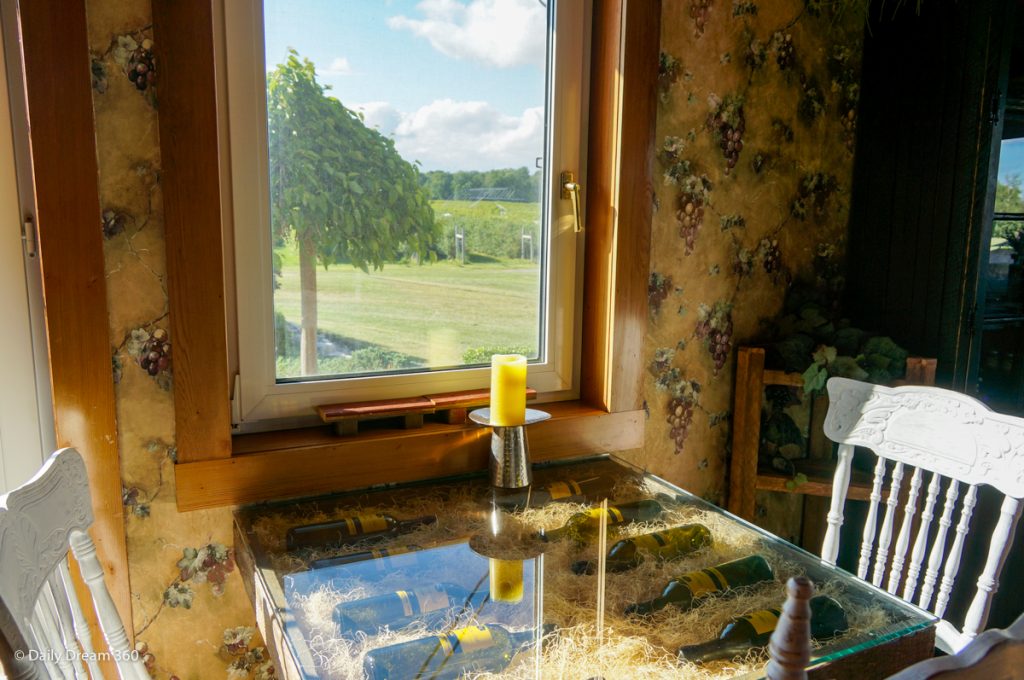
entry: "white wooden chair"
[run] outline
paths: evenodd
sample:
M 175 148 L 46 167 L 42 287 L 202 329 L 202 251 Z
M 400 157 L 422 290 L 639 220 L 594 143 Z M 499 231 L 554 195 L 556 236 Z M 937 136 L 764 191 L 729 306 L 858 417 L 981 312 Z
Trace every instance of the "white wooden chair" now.
M 93 520 L 86 468 L 80 455 L 75 449 L 65 448 L 54 453 L 30 481 L 0 498 L 0 634 L 14 654 L 4 661 L 9 680 L 28 678 L 103 678 L 92 645 L 90 633 L 69 575 L 68 552 L 69 545 L 91 594 L 100 625 L 121 680 L 150 680 L 143 663 L 132 659 L 125 630 L 103 579 L 103 572 L 87 530 Z
M 1020 500 L 1024 495 L 1024 419 L 995 413 L 973 398 L 941 388 L 911 386 L 888 388 L 843 378 L 831 378 L 827 385 L 830 403 L 824 426 L 825 434 L 839 445 L 827 531 L 821 554 L 824 561 L 834 564 L 838 555 L 840 530 L 855 446 L 866 447 L 878 456 L 856 574 L 881 588 L 888 569 L 887 591 L 935 613 L 941 620 L 937 627 L 937 646 L 948 653 L 957 653 L 983 629 L 1021 510 Z M 961 631 L 943 618 L 955 582 L 978 493 L 981 484 L 988 484 L 1005 495 L 976 590 Z M 906 501 L 895 542 L 893 536 L 903 480 L 909 477 Z M 945 554 L 958 498 L 963 497 L 949 552 Z M 911 537 L 926 472 L 927 485 L 915 535 Z M 890 484 L 883 506 L 883 482 L 888 475 Z M 931 529 L 937 515 L 939 525 Z M 879 527 L 879 513 L 885 511 Z

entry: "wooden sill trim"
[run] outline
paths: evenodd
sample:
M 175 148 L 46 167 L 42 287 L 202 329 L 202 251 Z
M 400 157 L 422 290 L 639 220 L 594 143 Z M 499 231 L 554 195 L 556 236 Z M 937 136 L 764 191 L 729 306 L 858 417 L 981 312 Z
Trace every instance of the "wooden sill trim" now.
M 432 423 L 416 430 L 377 430 L 345 438 L 336 437 L 328 426 L 234 437 L 232 457 L 180 463 L 175 466 L 177 507 L 179 512 L 355 489 L 386 483 L 406 482 L 484 470 L 488 463 L 489 430 L 473 424 L 451 425 Z M 644 412 L 640 410 L 610 413 L 575 401 L 546 404 L 543 408 L 552 414 L 551 420 L 530 426 L 529 439 L 532 460 L 541 461 L 638 448 L 643 445 Z

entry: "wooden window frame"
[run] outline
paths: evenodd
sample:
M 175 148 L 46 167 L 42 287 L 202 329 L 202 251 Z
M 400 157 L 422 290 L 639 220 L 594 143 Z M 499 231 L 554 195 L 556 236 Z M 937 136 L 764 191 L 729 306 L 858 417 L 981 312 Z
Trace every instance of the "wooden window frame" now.
M 340 439 L 321 427 L 232 436 L 225 303 L 217 97 L 212 2 L 153 1 L 155 48 L 159 65 L 160 130 L 172 344 L 174 348 L 175 414 L 178 457 L 175 467 L 178 509 L 189 510 L 407 481 L 484 469 L 487 463 L 487 431 L 474 425 L 430 424 L 418 430 L 375 431 Z M 587 174 L 584 189 L 588 219 L 584 257 L 581 399 L 545 405 L 553 419 L 531 427 L 531 451 L 535 461 L 642 447 L 645 416 L 642 407 L 642 353 L 647 320 L 647 302 L 661 3 L 647 0 L 594 0 Z

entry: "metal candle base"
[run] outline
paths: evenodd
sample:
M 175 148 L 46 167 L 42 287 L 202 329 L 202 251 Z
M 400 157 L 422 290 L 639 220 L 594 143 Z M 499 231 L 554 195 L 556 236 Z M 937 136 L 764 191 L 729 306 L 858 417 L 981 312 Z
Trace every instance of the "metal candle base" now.
M 468 415 L 476 423 L 492 427 L 489 467 L 492 487 L 509 489 L 519 489 L 529 486 L 532 482 L 532 469 L 526 433 L 526 425 L 549 419 L 551 414 L 533 409 L 526 409 L 524 425 L 504 426 L 493 424 L 490 420 L 490 408 L 476 409 Z

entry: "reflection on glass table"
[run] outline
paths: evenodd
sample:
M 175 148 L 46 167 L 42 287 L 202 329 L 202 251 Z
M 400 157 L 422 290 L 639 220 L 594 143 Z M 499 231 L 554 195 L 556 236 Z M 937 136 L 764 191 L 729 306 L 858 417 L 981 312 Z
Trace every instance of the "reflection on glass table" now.
M 768 659 L 763 647 L 777 619 L 787 577 L 804 573 L 816 583 L 819 597 L 811 678 L 826 669 L 832 677 L 882 676 L 930 655 L 934 637 L 934 617 L 658 478 L 606 457 L 536 469 L 533 493 L 495 499 L 483 476 L 244 508 L 236 512 L 236 552 L 265 637 L 282 678 L 455 678 L 465 675 L 515 678 L 760 677 Z M 382 516 L 393 519 L 431 518 L 386 531 Z M 322 539 L 296 547 L 296 533 Z

